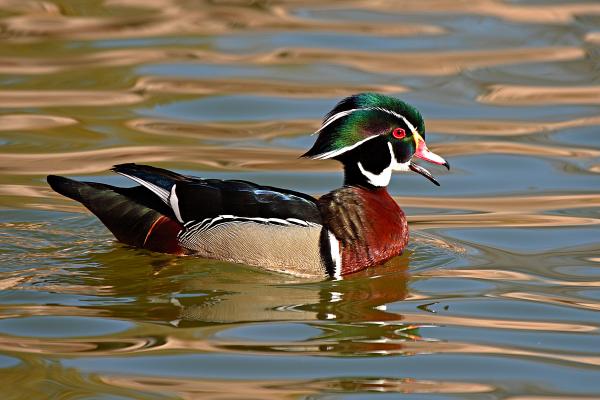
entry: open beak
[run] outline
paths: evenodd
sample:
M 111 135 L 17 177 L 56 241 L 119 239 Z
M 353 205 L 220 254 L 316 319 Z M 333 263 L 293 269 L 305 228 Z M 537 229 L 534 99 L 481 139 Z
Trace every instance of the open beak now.
M 422 175 L 433 183 L 438 186 L 440 186 L 439 182 L 436 180 L 428 170 L 416 164 L 415 164 L 411 161 L 409 165 L 410 170 Z
M 424 139 L 420 136 L 418 132 L 414 132 L 414 137 L 416 145 L 416 150 L 414 156 L 416 157 L 432 163 L 445 166 L 449 170 L 450 168 L 448 162 L 438 155 L 430 151 L 427 147 Z M 422 175 L 438 186 L 440 185 L 431 174 L 428 170 L 416 164 L 411 161 L 408 167 L 413 171 Z

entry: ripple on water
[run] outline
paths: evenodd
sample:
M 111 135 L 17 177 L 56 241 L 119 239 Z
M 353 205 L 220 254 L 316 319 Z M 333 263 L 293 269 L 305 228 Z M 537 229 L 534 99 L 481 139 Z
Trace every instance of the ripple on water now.
M 30 317 L 10 318 L 0 319 L 0 332 L 9 335 L 25 337 L 37 337 L 50 338 L 73 337 L 98 336 L 109 335 L 125 331 L 131 328 L 134 324 L 130 322 L 96 317 L 92 318 L 79 316 L 28 316 Z
M 597 371 L 600 366 L 598 224 L 598 144 L 597 25 L 600 6 L 597 2 L 425 1 L 336 2 L 202 2 L 119 0 L 98 2 L 2 1 L 2 31 L 0 117 L 0 364 L 5 398 L 262 398 L 508 398 L 512 399 L 596 397 L 600 390 Z M 357 91 L 377 91 L 397 95 L 420 109 L 426 119 L 429 147 L 449 159 L 453 170 L 430 167 L 442 185 L 438 188 L 414 173 L 393 177 L 390 191 L 407 212 L 413 236 L 407 252 L 378 268 L 341 280 L 312 282 L 225 262 L 156 254 L 117 244 L 99 222 L 74 203 L 53 193 L 43 181 L 46 173 L 77 174 L 77 179 L 129 185 L 106 171 L 114 164 L 124 162 L 150 163 L 203 177 L 249 180 L 321 195 L 342 183 L 338 164 L 296 159 L 312 142 L 322 115 L 343 96 Z
M 216 339 L 223 340 L 249 342 L 280 342 L 284 341 L 303 342 L 324 333 L 316 327 L 305 324 L 297 323 L 264 323 L 262 324 L 248 324 L 244 326 L 230 328 L 219 331 L 215 336 Z
M 291 379 L 298 380 L 331 379 L 336 377 L 359 378 L 371 376 L 388 377 L 392 379 L 404 379 L 408 373 L 413 378 L 419 380 L 430 380 L 469 381 L 464 375 L 464 368 L 470 371 L 470 381 L 489 381 L 493 377 L 497 379 L 514 381 L 536 386 L 543 384 L 549 374 L 557 377 L 545 387 L 556 392 L 571 392 L 575 394 L 592 394 L 598 387 L 595 369 L 580 367 L 576 368 L 570 363 L 549 363 L 527 355 L 481 354 L 458 354 L 426 354 L 403 358 L 390 357 L 346 358 L 342 364 L 335 358 L 325 357 L 230 355 L 200 355 L 120 358 L 110 357 L 98 359 L 82 358 L 64 360 L 63 365 L 80 369 L 89 373 L 156 376 L 193 378 L 202 380 L 217 379 L 225 374 L 231 379 L 263 380 L 267 379 L 284 380 Z M 487 367 L 492 359 L 495 367 L 492 373 Z M 464 366 L 460 369 L 456 368 L 457 362 Z
M 4 355 L 0 355 L 0 369 L 4 369 L 11 368 L 18 366 L 21 362 L 18 358 L 11 357 Z
M 461 240 L 473 242 L 493 248 L 521 254 L 541 253 L 542 254 L 553 251 L 558 252 L 562 249 L 568 249 L 576 246 L 578 247 L 597 243 L 597 239 L 594 234 L 599 230 L 596 226 L 586 227 L 567 226 L 559 230 L 548 228 L 513 228 L 509 229 L 493 228 L 484 228 L 468 230 L 444 230 L 445 235 Z
M 261 398 L 278 398 L 304 396 L 318 396 L 323 394 L 336 396 L 343 395 L 350 398 L 361 392 L 360 398 L 369 398 L 369 394 L 380 398 L 387 393 L 396 396 L 408 394 L 419 396 L 421 394 L 467 394 L 493 392 L 494 386 L 473 382 L 420 380 L 412 378 L 371 377 L 367 375 L 359 378 L 337 378 L 306 380 L 299 379 L 295 380 L 250 380 L 242 379 L 238 380 L 163 378 L 134 375 L 118 376 L 103 373 L 100 377 L 103 383 L 122 389 L 131 389 L 144 391 L 172 393 L 180 397 L 196 397 L 200 395 L 212 396 L 216 393 L 227 393 L 227 397 L 244 398 L 254 397 Z

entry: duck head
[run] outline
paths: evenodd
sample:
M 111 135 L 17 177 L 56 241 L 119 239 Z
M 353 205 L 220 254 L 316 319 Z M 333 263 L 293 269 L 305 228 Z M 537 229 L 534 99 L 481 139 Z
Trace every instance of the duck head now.
M 315 159 L 335 159 L 343 163 L 345 170 L 345 184 L 375 187 L 384 187 L 388 185 L 393 171 L 413 171 L 422 175 L 438 186 L 439 184 L 429 171 L 413 162 L 416 157 L 428 162 L 444 166 L 449 169 L 449 165 L 443 158 L 432 152 L 426 147 L 424 122 L 420 113 L 412 106 L 396 98 L 374 93 L 362 93 L 343 99 L 326 115 L 320 128 L 316 133 L 318 137 L 313 146 L 302 156 Z

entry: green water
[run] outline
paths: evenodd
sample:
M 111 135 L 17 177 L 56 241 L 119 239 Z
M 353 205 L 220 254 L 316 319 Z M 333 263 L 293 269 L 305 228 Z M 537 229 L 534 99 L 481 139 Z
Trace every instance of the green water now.
M 600 74 L 600 4 L 596 1 L 457 1 L 451 0 L 354 2 L 127 0 L 79 1 L 0 0 L 0 380 L 3 399 L 338 399 L 547 399 L 600 398 Z M 428 147 L 448 160 L 453 169 L 430 168 L 442 184 L 439 188 L 414 173 L 393 176 L 390 190 L 409 217 L 412 235 L 409 251 L 389 264 L 339 281 L 309 282 L 238 265 L 157 254 L 119 245 L 98 221 L 77 204 L 52 192 L 44 182 L 48 173 L 127 186 L 128 181 L 106 171 L 116 162 L 147 163 L 205 177 L 239 178 L 319 195 L 341 185 L 341 171 L 337 163 L 297 159 L 312 143 L 321 118 L 343 96 L 362 91 L 375 91 L 397 96 L 417 106 L 426 119 Z

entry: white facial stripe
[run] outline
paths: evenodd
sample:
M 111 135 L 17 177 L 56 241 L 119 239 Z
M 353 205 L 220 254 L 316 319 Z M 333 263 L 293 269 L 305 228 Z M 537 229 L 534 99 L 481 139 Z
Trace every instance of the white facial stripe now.
M 407 118 L 406 118 L 402 115 L 391 110 L 379 107 L 378 107 L 377 107 L 371 109 L 374 109 L 388 113 L 402 119 L 409 128 L 413 134 L 417 131 L 415 127 L 409 122 Z
M 341 279 L 341 273 L 342 263 L 340 251 L 340 247 L 339 242 L 333 233 L 327 230 L 329 241 L 331 254 L 331 258 L 334 265 L 334 269 L 333 278 L 337 279 L 337 280 Z
M 362 140 L 350 146 L 347 146 L 340 149 L 334 150 L 324 153 L 318 155 L 313 158 L 315 159 L 327 159 L 332 158 L 351 150 L 374 138 L 378 137 L 378 135 L 373 135 Z
M 335 121 L 343 117 L 351 114 L 357 111 L 375 110 L 384 112 L 394 116 L 403 120 L 404 122 L 409 128 L 414 135 L 417 130 L 404 116 L 391 110 L 380 107 L 368 107 L 366 108 L 361 108 L 346 110 L 335 114 L 326 120 L 320 128 L 313 134 L 316 134 Z M 340 155 L 357 147 L 369 140 L 379 136 L 377 135 L 373 135 L 350 146 L 343 147 L 343 148 L 323 153 L 312 158 L 316 159 L 328 159 Z
M 315 133 L 319 132 L 332 123 L 338 119 L 351 114 L 357 111 L 376 110 L 380 111 L 385 112 L 398 118 L 402 119 L 413 133 L 417 131 L 415 127 L 404 116 L 392 110 L 387 109 L 382 107 L 368 107 L 364 108 L 361 108 L 346 110 L 335 114 L 326 120 L 320 128 Z
M 352 113 L 359 110 L 366 110 L 364 109 L 349 109 L 351 110 L 346 110 L 335 114 L 327 119 L 319 129 L 315 132 L 313 133 L 315 134 L 319 132 L 327 126 L 336 120 Z

